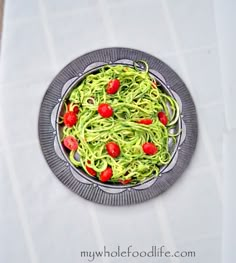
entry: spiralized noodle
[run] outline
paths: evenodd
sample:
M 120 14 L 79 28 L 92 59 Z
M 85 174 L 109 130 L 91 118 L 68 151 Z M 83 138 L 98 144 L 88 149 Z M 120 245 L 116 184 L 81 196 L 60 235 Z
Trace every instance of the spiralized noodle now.
M 113 175 L 109 182 L 118 183 L 122 180 L 131 179 L 131 184 L 136 184 L 145 180 L 153 176 L 158 176 L 160 167 L 169 163 L 171 159 L 171 154 L 168 148 L 168 142 L 171 138 L 174 143 L 177 134 L 171 134 L 169 131 L 175 127 L 179 117 L 179 108 L 177 102 L 170 96 L 162 92 L 157 82 L 148 72 L 148 66 L 145 62 L 141 62 L 145 64 L 145 70 L 138 69 L 135 63 L 134 67 L 129 67 L 122 65 L 106 65 L 100 69 L 98 73 L 90 74 L 72 91 L 67 101 L 71 106 L 75 105 L 79 105 L 78 122 L 72 127 L 63 126 L 63 138 L 69 135 L 74 136 L 77 140 L 79 145 L 77 151 L 80 157 L 78 161 L 75 157 L 76 151 L 71 151 L 69 155 L 70 160 L 76 167 L 81 167 L 86 171 L 86 164 L 97 172 L 97 176 L 108 167 L 112 167 Z M 113 115 L 109 118 L 103 118 L 98 113 L 98 106 L 102 103 L 108 103 L 113 108 Z M 114 158 L 109 155 L 106 150 L 106 144 L 113 141 L 119 145 L 121 152 L 118 158 Z M 108 82 L 112 79 L 119 79 L 120 83 L 120 87 L 117 93 L 113 94 L 107 94 L 106 89 Z M 142 145 L 146 142 L 152 142 L 158 148 L 158 152 L 153 155 L 148 155 L 143 152 Z M 165 127 L 157 117 L 158 112 L 164 112 L 168 118 L 168 123 Z M 152 124 L 148 125 L 137 123 L 141 119 L 148 119 L 152 119 Z

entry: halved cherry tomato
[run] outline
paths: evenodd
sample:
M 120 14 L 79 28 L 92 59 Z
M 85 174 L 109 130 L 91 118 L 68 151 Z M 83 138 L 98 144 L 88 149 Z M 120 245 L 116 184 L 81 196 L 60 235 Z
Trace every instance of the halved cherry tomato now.
M 138 123 L 148 125 L 152 124 L 153 120 L 152 122 L 152 119 L 142 119 L 138 121 Z
M 158 115 L 158 117 L 161 123 L 166 126 L 168 122 L 168 119 L 165 113 L 163 112 L 159 112 Z
M 132 179 L 130 177 L 129 179 L 125 179 L 125 180 L 120 179 L 119 182 L 124 185 L 130 183 Z
M 118 90 L 120 86 L 120 81 L 117 79 L 113 79 L 108 82 L 106 92 L 109 94 L 115 94 Z
M 85 168 L 86 166 L 86 171 L 92 176 L 96 176 L 97 173 L 96 172 L 94 169 L 86 165 Z
M 105 103 L 101 103 L 98 107 L 98 112 L 102 117 L 107 118 L 111 117 L 113 113 L 113 110 L 110 105 Z
M 72 108 L 70 102 L 67 107 L 68 111 L 72 111 L 76 114 L 78 114 L 79 110 L 79 107 L 76 105 L 75 104 Z
M 88 166 L 86 166 L 86 171 L 92 176 L 96 176 L 96 174 L 97 174 L 95 170 Z
M 157 153 L 158 152 L 158 148 L 152 143 L 148 142 L 146 144 L 145 142 L 142 146 L 144 153 L 148 154 L 149 155 L 153 155 Z
M 75 137 L 71 136 L 68 136 L 64 138 L 63 143 L 65 147 L 72 151 L 73 150 L 77 150 L 78 146 L 78 142 Z
M 110 180 L 111 176 L 112 178 L 113 172 L 111 167 L 107 167 L 104 171 L 101 172 L 100 176 L 100 180 L 101 182 L 105 182 L 109 180 Z
M 63 119 L 65 125 L 69 127 L 71 127 L 76 124 L 77 120 L 77 118 L 76 114 L 72 111 L 69 111 L 65 113 Z
M 90 167 L 86 165 L 87 166 L 85 166 L 88 173 L 92 176 L 96 176 L 96 174 L 97 174 L 95 170 Z M 89 164 L 91 164 L 91 161 L 89 160 L 86 162 Z
M 110 142 L 106 144 L 106 149 L 109 155 L 113 157 L 114 158 L 118 157 L 120 154 L 120 149 L 119 145 L 113 142 Z

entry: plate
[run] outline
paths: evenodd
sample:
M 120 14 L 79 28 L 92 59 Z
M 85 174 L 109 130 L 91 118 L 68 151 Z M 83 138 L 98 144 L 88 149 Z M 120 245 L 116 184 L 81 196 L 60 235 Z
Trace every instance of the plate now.
M 40 143 L 42 151 L 49 166 L 58 179 L 71 190 L 84 198 L 94 202 L 106 205 L 128 205 L 142 202 L 157 196 L 166 190 L 179 178 L 186 168 L 190 161 L 196 146 L 198 132 L 197 117 L 195 106 L 192 98 L 186 86 L 175 72 L 170 67 L 160 60 L 144 52 L 132 49 L 124 48 L 107 48 L 94 51 L 86 54 L 76 59 L 67 65 L 54 79 L 50 85 L 43 99 L 40 110 L 38 127 Z M 170 145 L 172 159 L 168 165 L 161 167 L 159 176 L 151 178 L 141 183 L 134 185 L 123 185 L 105 184 L 88 175 L 81 170 L 73 166 L 70 162 L 67 154 L 60 141 L 60 129 L 58 124 L 58 120 L 63 106 L 63 102 L 74 87 L 84 79 L 86 75 L 97 71 L 103 66 L 107 64 L 115 65 L 120 64 L 132 67 L 135 61 L 144 60 L 149 64 L 149 72 L 161 85 L 163 91 L 176 99 L 180 107 L 180 117 L 177 124 L 182 130 L 175 145 Z M 142 71 L 142 63 L 138 66 Z

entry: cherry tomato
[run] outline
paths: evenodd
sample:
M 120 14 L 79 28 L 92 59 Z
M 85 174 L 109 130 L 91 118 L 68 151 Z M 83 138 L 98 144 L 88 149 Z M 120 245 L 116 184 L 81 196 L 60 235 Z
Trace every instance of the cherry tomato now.
M 69 127 L 71 127 L 76 124 L 77 120 L 77 118 L 76 114 L 72 111 L 69 111 L 65 113 L 63 119 L 65 125 Z
M 68 136 L 64 138 L 63 143 L 65 147 L 72 151 L 73 150 L 77 150 L 78 146 L 78 142 L 75 137 L 71 136 Z
M 158 152 L 158 148 L 152 143 L 148 142 L 146 144 L 145 142 L 142 146 L 144 153 L 148 154 L 149 155 L 153 155 L 157 153 Z
M 72 111 L 76 114 L 80 113 L 79 112 L 79 107 L 76 105 L 73 106 L 73 110 L 72 108 L 70 102 L 67 107 L 68 109 L 68 111 Z
M 153 120 L 152 122 L 152 119 L 142 119 L 138 121 L 138 123 L 148 125 L 152 124 Z
M 100 180 L 101 182 L 105 182 L 109 180 L 110 180 L 111 176 L 112 178 L 113 172 L 111 167 L 107 167 L 104 171 L 101 172 L 100 176 Z
M 125 180 L 120 179 L 119 182 L 124 185 L 130 183 L 132 179 L 130 177 L 129 179 L 125 179 Z
M 118 90 L 120 86 L 120 81 L 117 79 L 113 79 L 108 82 L 106 92 L 109 94 L 115 94 Z
M 88 166 L 86 166 L 86 171 L 92 176 L 96 176 L 96 174 L 97 174 L 95 170 Z
M 109 155 L 113 157 L 114 158 L 118 157 L 120 154 L 120 149 L 119 145 L 113 142 L 110 142 L 106 144 L 106 149 Z
M 96 176 L 97 173 L 96 172 L 94 169 L 86 165 L 85 168 L 86 166 L 86 171 L 92 176 Z
M 107 118 L 111 117 L 113 113 L 113 110 L 110 105 L 105 103 L 101 103 L 98 107 L 98 112 L 102 117 Z
M 161 123 L 166 126 L 168 122 L 168 119 L 165 113 L 163 112 L 159 112 L 158 115 L 158 117 Z

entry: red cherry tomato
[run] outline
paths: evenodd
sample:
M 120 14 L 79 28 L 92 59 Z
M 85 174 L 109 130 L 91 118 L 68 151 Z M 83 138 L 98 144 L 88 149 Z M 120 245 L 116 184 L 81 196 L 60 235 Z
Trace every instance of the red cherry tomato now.
M 101 172 L 100 176 L 100 180 L 101 182 L 105 182 L 109 180 L 110 180 L 111 176 L 112 178 L 113 172 L 111 167 L 107 167 L 104 171 Z
M 148 155 L 153 155 L 157 153 L 158 152 L 158 148 L 152 143 L 148 142 L 146 144 L 145 142 L 142 146 L 144 153 L 146 153 Z
M 131 178 L 129 179 L 121 180 L 123 179 L 119 180 L 120 183 L 124 185 L 130 183 L 132 179 Z
M 96 176 L 96 174 L 97 174 L 95 170 L 88 166 L 86 166 L 86 171 L 92 176 Z
M 68 109 L 68 111 L 73 111 L 75 114 L 78 114 L 79 113 L 79 107 L 77 105 L 75 105 L 73 107 L 71 107 L 71 104 L 70 103 L 68 104 L 67 109 Z M 72 108 L 74 108 L 72 109 Z
M 63 119 L 65 125 L 69 127 L 71 127 L 76 124 L 77 120 L 77 118 L 76 114 L 72 111 L 69 111 L 65 113 Z
M 92 176 L 96 176 L 96 174 L 97 174 L 95 170 L 90 167 L 86 165 L 85 168 L 86 166 L 86 171 Z
M 165 113 L 163 112 L 159 112 L 158 115 L 158 117 L 161 123 L 166 126 L 168 122 L 168 119 Z
M 64 138 L 63 142 L 64 146 L 70 150 L 77 150 L 78 146 L 78 142 L 75 137 L 71 136 L 68 136 Z
M 152 119 L 142 119 L 138 121 L 138 123 L 148 125 L 152 124 L 153 120 L 152 122 Z
M 98 112 L 102 117 L 107 118 L 111 117 L 113 113 L 113 110 L 110 105 L 105 103 L 101 103 L 98 107 Z
M 106 92 L 109 94 L 115 94 L 118 90 L 120 86 L 120 81 L 117 79 L 113 79 L 108 82 Z
M 96 174 L 97 174 L 95 170 L 90 167 L 86 165 L 85 167 L 87 172 L 92 176 L 96 176 Z M 91 161 L 89 160 L 88 159 L 87 164 L 91 164 Z
M 106 144 L 106 149 L 109 155 L 113 157 L 114 158 L 118 157 L 120 154 L 120 149 L 119 145 L 113 142 L 110 142 Z

